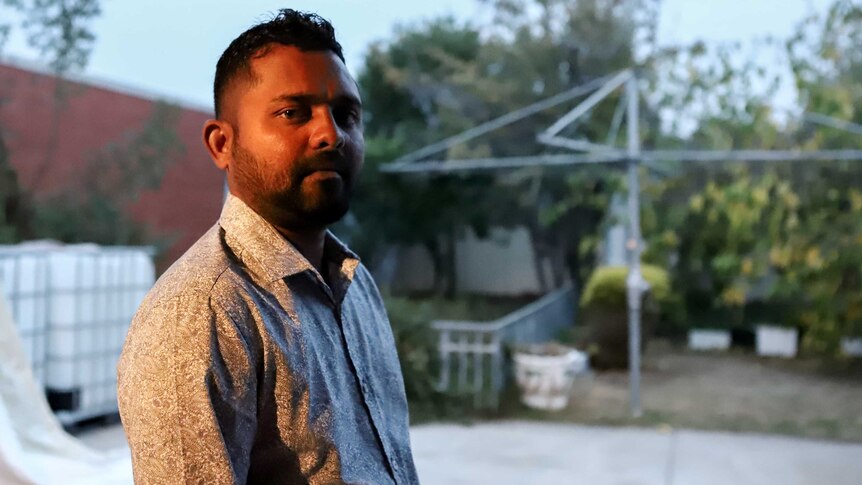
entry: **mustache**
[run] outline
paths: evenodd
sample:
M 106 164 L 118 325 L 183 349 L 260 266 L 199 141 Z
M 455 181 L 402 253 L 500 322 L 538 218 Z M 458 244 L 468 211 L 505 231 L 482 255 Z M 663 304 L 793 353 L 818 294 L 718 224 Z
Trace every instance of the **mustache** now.
M 348 175 L 348 162 L 345 156 L 339 151 L 334 150 L 317 154 L 311 157 L 305 158 L 299 161 L 296 165 L 295 174 L 300 177 L 304 177 L 318 171 L 334 171 L 343 177 Z

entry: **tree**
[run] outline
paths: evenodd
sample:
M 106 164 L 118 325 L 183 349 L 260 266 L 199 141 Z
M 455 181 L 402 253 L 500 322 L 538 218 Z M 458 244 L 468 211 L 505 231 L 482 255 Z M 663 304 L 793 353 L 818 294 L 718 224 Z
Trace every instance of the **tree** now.
M 175 106 L 160 102 L 154 104 L 151 116 L 139 130 L 132 131 L 93 154 L 80 178 L 84 182 L 79 186 L 70 186 L 50 199 L 36 201 L 18 185 L 14 170 L 8 162 L 9 155 L 0 142 L 0 181 L 4 185 L 2 205 L 5 213 L 0 212 L 0 235 L 6 243 L 32 237 L 51 238 L 67 242 L 94 242 L 102 244 L 133 244 L 152 243 L 144 228 L 127 215 L 128 206 L 145 190 L 157 188 L 167 167 L 174 163 L 183 151 L 175 130 L 179 112 Z M 68 96 L 73 95 L 64 79 L 67 74 L 85 67 L 96 39 L 89 23 L 101 13 L 98 0 L 3 0 L 5 5 L 14 9 L 24 18 L 21 26 L 27 35 L 29 43 L 45 57 L 57 81 L 52 102 L 54 113 L 48 150 L 39 171 L 45 171 L 52 165 L 61 116 Z M 6 24 L 4 31 L 8 32 L 11 26 Z
M 862 300 L 860 293 L 862 258 L 858 245 L 862 239 L 862 193 L 858 188 L 862 168 L 858 164 L 842 162 L 804 162 L 778 165 L 741 163 L 733 164 L 686 165 L 673 176 L 647 185 L 648 200 L 643 218 L 651 249 L 644 257 L 676 262 L 673 275 L 685 298 L 691 318 L 704 320 L 703 309 L 718 313 L 737 324 L 752 323 L 745 315 L 760 307 L 754 318 L 783 322 L 804 328 L 804 349 L 820 353 L 835 352 L 840 335 L 862 334 Z M 837 149 L 860 147 L 857 135 L 810 123 L 804 117 L 781 127 L 773 120 L 767 101 L 748 89 L 732 89 L 760 69 L 755 64 L 731 65 L 725 52 L 714 65 L 689 70 L 690 88 L 680 99 L 713 98 L 705 106 L 687 143 L 698 148 L 776 148 Z M 860 122 L 862 58 L 854 47 L 862 37 L 862 13 L 853 3 L 841 0 L 834 2 L 825 18 L 811 17 L 802 22 L 786 45 L 804 111 L 854 122 Z
M 652 26 L 645 18 L 637 18 L 651 2 L 583 0 L 576 2 L 544 1 L 495 1 L 496 22 L 503 27 L 490 37 L 486 73 L 498 71 L 503 112 L 509 111 L 577 84 L 635 65 L 634 42 L 639 35 L 647 35 Z M 558 269 L 553 279 L 559 283 L 567 271 L 577 289 L 594 264 L 596 235 L 605 216 L 611 194 L 620 186 L 619 174 L 611 170 L 578 168 L 563 171 L 547 169 L 525 180 L 522 191 L 534 183 L 539 187 L 533 199 L 518 197 L 515 201 L 517 221 L 530 229 L 534 247 Z M 512 129 L 495 133 L 488 141 L 497 156 L 521 155 L 555 151 L 536 142 L 536 135 L 555 121 L 572 106 L 561 106 L 530 118 L 529 122 L 515 124 Z M 594 108 L 584 120 L 561 134 L 605 142 L 618 96 Z
M 40 236 L 67 242 L 92 242 L 108 245 L 148 244 L 153 242 L 146 229 L 129 216 L 127 210 L 143 191 L 159 188 L 166 169 L 176 162 L 183 152 L 183 145 L 176 133 L 176 124 L 179 114 L 179 108 L 165 103 L 154 103 L 151 115 L 140 130 L 127 134 L 124 138 L 106 146 L 94 154 L 82 174 L 80 186 L 69 186 L 65 191 L 36 207 L 35 230 Z
M 95 41 L 95 36 L 89 26 L 90 22 L 101 13 L 99 0 L 2 0 L 3 5 L 12 9 L 23 17 L 22 27 L 27 36 L 28 43 L 35 48 L 48 60 L 49 65 L 57 76 L 61 76 L 71 71 L 85 67 Z M 11 24 L 0 24 L 0 29 L 6 36 L 11 30 Z
M 24 19 L 20 26 L 27 35 L 29 44 L 38 50 L 47 60 L 55 75 L 60 79 L 70 72 L 84 67 L 89 57 L 95 37 L 89 27 L 89 22 L 100 14 L 99 2 L 95 0 L 2 0 L 2 5 L 21 15 Z M 9 160 L 12 155 L 6 149 L 3 126 L 0 126 L 0 202 L 0 241 L 8 243 L 35 236 L 31 223 L 34 202 L 26 190 L 19 185 L 17 175 Z M 51 146 L 47 151 L 43 170 L 49 166 L 54 156 L 59 127 L 57 111 L 52 126 Z M 54 95 L 55 110 L 59 108 L 65 96 L 66 84 L 58 81 Z M 12 29 L 12 24 L 0 22 L 0 48 Z
M 435 292 L 452 296 L 454 292 L 454 242 L 466 224 L 478 229 L 484 226 L 485 203 L 476 193 L 491 180 L 486 175 L 455 178 L 400 178 L 379 174 L 377 168 L 402 154 L 467 128 L 471 120 L 468 115 L 470 108 L 478 106 L 479 99 L 463 78 L 463 73 L 473 68 L 480 48 L 479 31 L 468 25 L 460 25 L 450 18 L 441 18 L 415 29 L 401 29 L 392 44 L 373 46 L 358 79 L 363 95 L 366 137 L 366 170 L 353 210 L 359 220 L 374 225 L 374 231 L 360 230 L 352 238 L 363 256 L 374 260 L 373 251 L 391 243 L 406 245 L 421 244 L 429 250 L 435 267 Z M 481 147 L 472 153 L 479 155 Z
M 807 349 L 818 352 L 833 352 L 837 349 L 839 337 L 846 335 L 862 335 L 862 254 L 859 248 L 862 241 L 862 193 L 858 187 L 862 177 L 862 167 L 859 163 L 830 162 L 814 164 L 794 177 L 801 202 L 799 231 L 784 244 L 776 246 L 776 261 L 785 273 L 780 290 L 804 302 L 797 321 L 806 331 L 803 343 Z M 787 43 L 786 47 L 804 110 L 857 124 L 862 122 L 862 56 L 858 48 L 862 39 L 862 7 L 852 1 L 836 0 L 823 17 L 812 16 L 799 24 L 796 33 Z M 858 135 L 829 127 L 800 124 L 795 136 L 797 143 L 807 148 L 862 148 Z
M 16 242 L 31 235 L 31 228 L 29 214 L 30 201 L 18 183 L 17 173 L 9 163 L 9 154 L 2 136 L 2 131 L 0 131 L 0 244 L 8 244 Z
M 492 25 L 459 24 L 448 17 L 398 31 L 393 41 L 372 47 L 359 79 L 364 101 L 368 147 L 366 159 L 371 168 L 410 151 L 593 78 L 633 64 L 634 36 L 647 30 L 648 20 L 640 19 L 638 7 L 654 3 L 637 1 L 582 0 L 577 1 L 487 1 L 496 14 Z M 354 210 L 361 221 L 378 214 L 391 214 L 383 226 L 374 228 L 380 241 L 424 244 L 434 255 L 438 272 L 452 258 L 453 237 L 468 226 L 481 235 L 491 226 L 527 226 L 540 257 L 554 260 L 555 280 L 561 284 L 568 262 L 569 272 L 578 281 L 590 263 L 582 260 L 582 240 L 594 234 L 604 214 L 603 201 L 616 184 L 614 176 L 602 171 L 570 176 L 557 170 L 526 169 L 499 176 L 481 175 L 399 178 L 371 176 L 365 179 Z M 445 159 L 496 157 L 558 152 L 538 143 L 535 136 L 571 107 L 562 106 L 450 149 L 440 156 Z M 604 137 L 615 107 L 611 104 L 597 107 L 588 120 L 566 133 Z M 596 194 L 598 200 L 583 200 L 587 194 Z

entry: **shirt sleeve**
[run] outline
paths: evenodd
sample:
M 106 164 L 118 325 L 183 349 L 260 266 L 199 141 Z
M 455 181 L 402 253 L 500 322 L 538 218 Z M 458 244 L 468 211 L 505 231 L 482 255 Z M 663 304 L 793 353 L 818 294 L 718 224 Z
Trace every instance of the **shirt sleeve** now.
M 220 306 L 209 301 L 195 302 L 190 298 L 178 297 L 164 304 L 139 312 L 132 324 L 118 366 L 118 397 L 120 413 L 131 451 L 135 484 L 178 484 L 195 483 L 220 484 L 245 483 L 256 429 L 256 369 L 254 355 L 237 325 Z

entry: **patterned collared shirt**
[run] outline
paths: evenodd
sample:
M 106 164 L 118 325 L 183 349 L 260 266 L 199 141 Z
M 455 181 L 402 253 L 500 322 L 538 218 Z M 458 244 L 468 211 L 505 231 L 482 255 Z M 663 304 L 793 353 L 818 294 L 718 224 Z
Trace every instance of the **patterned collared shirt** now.
M 239 199 L 229 195 L 218 223 L 163 275 L 145 299 L 133 320 L 118 367 L 118 396 L 121 416 L 132 454 L 136 484 L 302 484 L 306 483 L 411 484 L 418 482 L 409 442 L 407 402 L 392 333 L 377 287 L 359 259 L 328 232 L 323 258 L 330 270 L 326 279 L 275 229 Z

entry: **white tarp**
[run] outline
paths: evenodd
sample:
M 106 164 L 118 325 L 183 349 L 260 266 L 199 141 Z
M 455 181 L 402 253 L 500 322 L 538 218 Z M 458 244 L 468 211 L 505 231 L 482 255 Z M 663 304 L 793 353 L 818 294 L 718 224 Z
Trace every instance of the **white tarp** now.
M 64 430 L 48 406 L 41 388 L 35 381 L 2 290 L 0 287 L 0 484 L 18 485 L 89 484 L 96 485 L 133 484 L 131 462 L 128 450 L 105 453 L 88 448 Z

